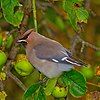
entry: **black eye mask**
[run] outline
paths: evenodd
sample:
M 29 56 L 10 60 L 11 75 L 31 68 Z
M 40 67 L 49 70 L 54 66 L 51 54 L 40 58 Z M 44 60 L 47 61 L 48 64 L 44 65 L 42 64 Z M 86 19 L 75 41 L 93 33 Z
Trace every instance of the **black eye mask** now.
M 25 47 L 27 45 L 27 41 L 26 40 L 28 37 L 30 33 L 28 34 L 27 34 L 18 40 L 17 43 L 19 43 L 23 45 Z
M 25 46 L 27 44 L 27 40 L 26 40 L 33 30 L 33 29 L 26 31 L 17 42 L 23 44 Z

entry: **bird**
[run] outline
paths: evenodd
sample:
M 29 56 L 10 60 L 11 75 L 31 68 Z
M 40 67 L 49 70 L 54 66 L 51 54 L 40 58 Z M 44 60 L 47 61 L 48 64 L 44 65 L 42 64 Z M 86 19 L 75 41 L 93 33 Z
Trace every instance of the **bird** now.
M 69 71 L 74 68 L 72 67 L 74 66 L 82 66 L 85 64 L 82 61 L 78 60 L 77 60 L 72 56 L 71 52 L 64 47 L 58 42 L 49 38 L 46 37 L 34 31 L 34 29 L 30 29 L 26 31 L 17 42 L 23 44 L 25 48 L 26 52 L 26 55 L 28 59 L 33 66 L 47 77 L 50 78 L 58 77 L 65 71 Z

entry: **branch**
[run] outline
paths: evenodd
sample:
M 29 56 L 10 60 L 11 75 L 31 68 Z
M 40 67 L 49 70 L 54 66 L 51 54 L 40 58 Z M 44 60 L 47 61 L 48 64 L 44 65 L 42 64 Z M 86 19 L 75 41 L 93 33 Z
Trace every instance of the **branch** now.
M 84 47 L 85 46 L 89 47 L 95 50 L 98 50 L 99 52 L 100 48 L 98 47 L 97 47 L 94 45 L 86 41 L 85 41 L 81 38 L 80 37 L 77 33 L 73 38 L 72 40 L 72 44 L 71 49 L 72 55 L 75 51 L 75 47 L 77 44 L 77 43 L 81 42 L 82 43 L 81 52 L 83 51 Z
M 85 0 L 85 7 L 88 9 L 90 9 L 90 0 Z
M 0 90 L 3 91 L 4 89 L 4 85 L 2 81 L 0 81 Z
M 71 45 L 71 53 L 74 54 L 75 50 L 75 46 L 77 45 L 78 41 L 77 36 L 79 35 L 75 35 L 72 40 Z
M 100 88 L 100 85 L 89 82 L 87 82 L 87 84 Z
M 38 31 L 37 24 L 36 11 L 36 0 L 32 0 L 33 6 L 33 11 L 34 23 L 35 29 L 37 33 Z
M 14 80 L 18 86 L 20 86 L 25 92 L 26 88 L 25 85 L 15 76 L 9 71 L 13 68 L 10 66 L 12 62 L 12 60 L 8 60 L 6 64 L 6 66 L 4 70 L 6 72 L 7 76 Z
M 85 41 L 78 36 L 77 37 L 78 41 L 84 43 L 84 45 L 88 46 L 89 47 L 94 49 L 95 50 L 100 50 L 100 48 L 95 46 L 96 45 L 94 45 L 90 43 Z
M 10 72 L 8 72 L 7 75 L 16 82 L 16 84 L 20 87 L 25 91 L 27 89 L 23 83 L 14 75 Z

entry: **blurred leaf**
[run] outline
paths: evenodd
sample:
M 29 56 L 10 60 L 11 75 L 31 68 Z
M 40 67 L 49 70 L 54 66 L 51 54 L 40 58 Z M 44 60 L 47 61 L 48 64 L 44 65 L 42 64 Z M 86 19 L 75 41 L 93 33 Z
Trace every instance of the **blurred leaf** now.
M 36 92 L 40 85 L 40 83 L 38 83 L 31 85 L 25 92 L 23 98 L 25 100 L 27 100 L 28 97 L 29 99 L 30 95 L 31 97 L 33 93 L 34 94 Z
M 3 40 L 3 38 L 1 34 L 0 35 L 0 46 L 2 46 Z
M 100 51 L 96 51 L 95 54 L 96 56 L 100 57 Z
M 86 77 L 88 79 L 89 79 L 93 78 L 94 74 L 94 72 L 91 66 L 89 65 L 86 67 L 83 66 L 81 69 L 81 71 L 85 78 Z
M 11 46 L 13 42 L 13 36 L 11 35 L 10 34 L 7 38 L 6 45 L 6 49 L 10 49 Z
M 0 14 L 0 19 L 1 19 L 3 15 L 1 11 Z
M 21 23 L 23 16 L 23 12 L 20 10 L 18 10 L 14 12 L 14 9 L 17 5 L 19 8 L 20 4 L 18 1 L 19 0 L 1 0 L 1 5 L 3 12 L 4 17 L 6 20 L 6 21 L 15 26 L 19 26 L 20 22 Z
M 77 26 L 77 22 L 85 22 L 86 23 L 89 16 L 88 12 L 86 11 L 88 10 L 84 10 L 86 9 L 82 7 L 82 1 L 84 0 L 64 0 L 63 2 L 63 6 L 64 10 L 68 13 L 69 19 L 69 20 L 71 24 L 74 29 L 74 30 L 78 31 L 79 29 L 78 24 Z
M 46 100 L 46 97 L 43 87 L 41 86 L 37 93 L 34 95 L 34 100 Z
M 34 83 L 36 83 L 39 79 L 39 74 L 38 70 L 35 69 L 32 74 L 28 75 L 28 76 L 23 78 L 24 82 L 24 83 L 26 86 L 30 86 Z
M 53 90 L 56 84 L 57 80 L 57 78 L 51 78 L 53 79 L 49 79 L 46 86 L 45 91 L 46 95 L 51 95 L 51 93 Z
M 59 27 L 57 28 L 60 28 L 62 31 L 65 27 L 63 20 L 59 17 L 57 16 L 55 20 L 55 24 Z
M 62 76 L 60 77 L 62 77 L 62 81 L 67 85 L 69 85 L 69 92 L 75 97 L 79 97 L 85 94 L 86 92 L 86 81 L 82 74 L 79 72 L 75 70 L 72 70 L 68 72 L 64 72 Z
M 55 21 L 55 19 L 57 16 L 56 12 L 51 8 L 48 8 L 46 14 L 46 18 L 47 18 L 54 23 Z
M 60 29 L 63 30 L 64 30 L 65 26 L 63 21 L 61 17 L 59 16 L 58 15 L 54 10 L 55 9 L 48 8 L 46 13 L 45 16 L 46 14 L 46 19 L 47 19 Z

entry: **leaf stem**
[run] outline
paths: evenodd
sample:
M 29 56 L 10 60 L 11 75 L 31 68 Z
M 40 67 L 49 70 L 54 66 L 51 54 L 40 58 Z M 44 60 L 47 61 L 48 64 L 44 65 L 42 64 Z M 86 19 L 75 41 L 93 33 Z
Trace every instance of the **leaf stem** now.
M 36 12 L 36 0 L 32 0 L 33 6 L 33 11 L 34 23 L 35 29 L 37 33 L 38 31 L 37 27 L 37 23 Z

